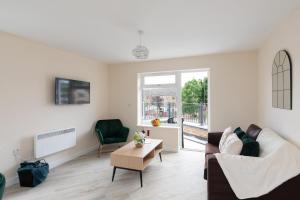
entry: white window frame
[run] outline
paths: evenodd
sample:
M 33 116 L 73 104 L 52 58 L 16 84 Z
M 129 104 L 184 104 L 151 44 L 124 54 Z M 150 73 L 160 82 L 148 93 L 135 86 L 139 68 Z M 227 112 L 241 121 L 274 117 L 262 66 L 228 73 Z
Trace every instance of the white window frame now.
M 171 88 L 176 85 L 176 73 L 174 72 L 158 72 L 154 73 L 145 73 L 141 74 L 141 84 L 142 88 L 154 88 L 152 87 L 159 88 Z M 166 76 L 168 75 L 175 75 L 175 83 L 173 84 L 150 84 L 148 85 L 144 84 L 144 78 L 148 76 Z
M 145 125 L 142 120 L 143 116 L 142 117 L 143 112 L 143 108 L 142 104 L 143 100 L 143 89 L 148 88 L 159 88 L 166 89 L 170 88 L 171 89 L 175 89 L 176 104 L 177 110 L 177 122 L 179 122 L 182 111 L 181 108 L 181 93 L 180 95 L 181 87 L 181 73 L 177 71 L 172 71 L 174 72 L 156 72 L 144 73 L 138 74 L 138 110 L 138 125 Z M 144 78 L 147 76 L 163 76 L 165 75 L 175 75 L 175 83 L 173 84 L 150 84 L 148 85 L 144 84 Z M 175 126 L 170 124 L 169 126 Z M 179 123 L 175 125 L 179 126 Z

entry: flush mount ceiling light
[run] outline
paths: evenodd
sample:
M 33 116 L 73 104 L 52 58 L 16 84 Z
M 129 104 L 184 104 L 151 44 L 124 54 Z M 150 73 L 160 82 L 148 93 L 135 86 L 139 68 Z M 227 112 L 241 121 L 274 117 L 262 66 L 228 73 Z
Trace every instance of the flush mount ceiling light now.
M 142 43 L 142 35 L 145 33 L 141 30 L 138 31 L 140 43 L 132 50 L 132 55 L 137 59 L 147 59 L 149 54 L 149 49 L 148 51 L 147 47 L 143 46 Z

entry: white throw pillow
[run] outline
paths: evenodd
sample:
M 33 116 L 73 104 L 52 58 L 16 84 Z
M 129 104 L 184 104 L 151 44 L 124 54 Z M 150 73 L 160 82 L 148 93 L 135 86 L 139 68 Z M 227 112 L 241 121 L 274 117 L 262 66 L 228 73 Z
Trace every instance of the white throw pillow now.
M 231 134 L 233 133 L 233 131 L 231 127 L 229 127 L 225 129 L 220 140 L 219 144 L 219 148 L 220 152 L 222 148 L 223 150 L 223 146 L 225 142 L 227 137 Z
M 226 139 L 226 140 L 223 146 L 222 150 L 219 151 L 222 153 L 226 153 L 234 155 L 240 155 L 243 145 L 243 143 L 238 137 L 236 134 L 230 134 Z

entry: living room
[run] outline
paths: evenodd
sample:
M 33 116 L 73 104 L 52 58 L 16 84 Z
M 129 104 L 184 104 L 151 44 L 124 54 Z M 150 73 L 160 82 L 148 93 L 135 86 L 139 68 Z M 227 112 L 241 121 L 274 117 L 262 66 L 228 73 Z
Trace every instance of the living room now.
M 297 156 L 300 145 L 299 129 L 297 125 L 300 91 L 298 81 L 300 55 L 299 36 L 300 4 L 299 0 L 193 1 L 140 1 L 136 0 L 90 1 L 25 1 L 0 1 L 0 61 L 1 119 L 0 134 L 2 138 L 0 148 L 0 198 L 9 200 L 20 199 L 211 199 L 296 199 L 300 170 Z M 207 109 L 208 118 L 207 123 L 208 139 L 205 151 L 184 150 L 182 145 L 183 135 L 181 120 L 183 115 L 181 92 L 169 88 L 181 88 L 181 78 L 176 76 L 182 72 L 208 72 Z M 158 118 L 159 123 L 145 123 L 141 120 L 145 111 L 141 86 L 145 83 L 144 77 L 150 74 L 160 77 L 167 74 L 176 77 L 172 84 L 156 84 L 155 88 L 164 88 L 175 97 L 176 112 L 165 111 L 167 123 L 163 123 L 160 107 L 152 119 Z M 21 162 L 32 162 L 44 159 L 49 165 L 50 171 L 44 181 L 35 187 L 22 187 L 18 174 Z M 68 147 L 50 153 L 51 145 L 40 145 L 49 152 L 40 157 L 35 139 L 52 131 L 75 129 Z M 239 137 L 236 127 L 241 127 L 245 134 L 252 137 L 252 144 L 259 145 L 257 155 L 242 155 L 243 141 L 240 137 L 234 148 L 240 147 L 238 155 L 222 152 L 218 145 L 226 140 L 224 132 Z M 88 84 L 88 99 L 80 103 L 59 102 L 59 81 Z M 99 134 L 102 130 L 98 122 L 117 119 L 112 127 L 118 126 L 129 129 L 124 141 L 114 144 L 106 144 Z M 136 161 L 124 161 L 124 152 L 136 137 L 143 137 L 141 147 L 134 147 L 134 152 L 147 149 L 147 165 L 138 168 L 124 167 Z M 249 188 L 234 178 L 240 176 L 252 184 Z M 265 156 L 269 149 L 278 152 L 277 157 Z M 53 146 L 67 145 L 56 139 Z M 275 66 L 282 66 L 284 70 L 274 72 Z M 281 152 L 274 145 L 284 143 Z M 258 189 L 257 184 L 263 183 L 262 178 L 268 180 Z M 79 96 L 87 94 L 81 88 Z M 272 142 L 272 148 L 264 147 Z M 256 173 L 255 180 L 249 176 Z M 231 167 L 229 161 L 237 165 Z M 283 79 L 277 78 L 283 73 Z M 143 129 L 146 134 L 139 134 Z

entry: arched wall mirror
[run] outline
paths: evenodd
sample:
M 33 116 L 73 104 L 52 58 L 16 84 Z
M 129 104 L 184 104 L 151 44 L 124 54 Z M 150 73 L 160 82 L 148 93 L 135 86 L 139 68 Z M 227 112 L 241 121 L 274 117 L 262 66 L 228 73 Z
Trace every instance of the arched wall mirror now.
M 292 109 L 292 71 L 291 60 L 289 54 L 286 50 L 280 50 L 276 55 L 274 61 L 273 60 L 272 73 L 272 106 L 275 108 L 288 109 Z

